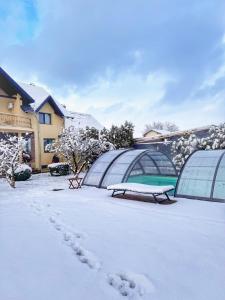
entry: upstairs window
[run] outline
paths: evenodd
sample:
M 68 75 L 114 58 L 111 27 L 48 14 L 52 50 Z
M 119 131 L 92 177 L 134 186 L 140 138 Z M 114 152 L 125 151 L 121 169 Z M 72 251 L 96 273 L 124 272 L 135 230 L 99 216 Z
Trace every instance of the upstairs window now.
M 40 111 L 39 116 L 39 123 L 42 124 L 46 124 L 50 125 L 51 123 L 51 114 L 47 113 L 41 113 Z

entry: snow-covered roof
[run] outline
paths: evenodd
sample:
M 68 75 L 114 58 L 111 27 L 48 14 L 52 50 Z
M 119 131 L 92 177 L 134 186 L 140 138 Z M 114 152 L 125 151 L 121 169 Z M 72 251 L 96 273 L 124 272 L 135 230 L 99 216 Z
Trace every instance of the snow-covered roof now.
M 160 134 L 163 135 L 171 133 L 170 131 L 161 129 L 153 129 L 155 128 L 151 129 L 145 132 L 144 135 L 148 134 L 149 132 L 153 132 L 152 131 Z
M 103 129 L 103 127 L 92 115 L 83 113 L 73 112 L 70 111 L 66 109 L 66 107 L 53 98 L 48 91 L 47 91 L 42 87 L 36 85 L 32 83 L 30 84 L 24 83 L 20 83 L 20 86 L 36 101 L 33 105 L 34 111 L 38 111 L 45 102 L 49 99 L 51 99 L 57 106 L 59 110 L 65 118 L 65 127 L 67 128 L 72 125 L 75 127 L 80 128 L 93 127 L 99 130 Z
M 68 116 L 69 114 L 65 107 L 52 97 L 48 91 L 47 91 L 42 87 L 36 85 L 32 83 L 30 84 L 24 83 L 20 83 L 20 85 L 35 101 L 33 107 L 35 110 L 39 110 L 39 109 L 44 102 L 49 97 L 53 98 L 52 99 L 58 107 L 64 116 Z
M 50 94 L 43 88 L 39 86 L 37 86 L 31 83 L 30 84 L 24 83 L 19 83 L 22 88 L 35 100 L 34 107 L 37 108 Z
M 34 102 L 34 100 L 19 84 L 14 80 L 0 67 L 0 83 L 2 88 L 8 95 L 12 96 L 17 93 L 21 96 L 23 100 L 25 100 L 28 104 Z
M 73 126 L 77 128 L 81 128 L 85 129 L 87 127 L 93 127 L 99 130 L 101 130 L 103 129 L 103 125 L 98 122 L 91 114 L 80 113 L 76 112 L 69 112 L 70 115 L 65 119 L 65 127 L 68 128 L 69 126 Z

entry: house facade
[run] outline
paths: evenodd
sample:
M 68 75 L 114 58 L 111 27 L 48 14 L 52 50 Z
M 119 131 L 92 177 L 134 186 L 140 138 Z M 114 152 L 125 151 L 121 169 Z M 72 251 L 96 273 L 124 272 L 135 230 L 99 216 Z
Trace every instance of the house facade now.
M 44 170 L 48 164 L 52 162 L 53 153 L 46 151 L 46 145 L 52 143 L 57 140 L 61 132 L 68 122 L 68 118 L 72 124 L 81 127 L 76 123 L 77 115 L 83 115 L 81 114 L 68 112 L 65 107 L 59 103 L 46 91 L 41 87 L 30 84 L 19 83 L 14 80 L 0 67 L 0 138 L 5 136 L 7 134 L 11 134 L 24 137 L 26 141 L 26 150 L 31 156 L 31 161 L 30 163 L 33 170 Z M 85 116 L 86 120 L 85 125 L 89 126 L 87 116 L 89 116 L 90 121 L 93 123 L 93 118 L 90 114 Z

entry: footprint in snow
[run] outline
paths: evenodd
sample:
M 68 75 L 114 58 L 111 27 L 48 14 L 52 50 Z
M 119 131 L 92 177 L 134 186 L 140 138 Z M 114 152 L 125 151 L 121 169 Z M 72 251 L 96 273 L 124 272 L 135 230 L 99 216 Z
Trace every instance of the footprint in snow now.
M 145 275 L 132 273 L 128 272 L 130 273 L 125 273 L 109 274 L 108 277 L 108 283 L 116 289 L 123 296 L 130 298 L 137 296 L 141 297 L 142 296 L 147 293 L 150 293 L 154 291 L 154 287 L 152 283 L 150 281 Z
M 54 217 L 52 215 L 50 218 L 49 216 L 49 221 L 52 223 L 56 223 L 56 221 Z
M 67 242 L 72 241 L 76 239 L 81 239 L 82 237 L 83 236 L 79 233 L 75 233 L 67 232 L 65 231 L 63 234 L 64 241 Z
M 55 228 L 57 231 L 61 231 L 61 227 L 62 229 L 61 225 L 62 224 L 56 223 L 55 224 Z
M 77 257 L 82 263 L 87 264 L 88 267 L 92 269 L 98 270 L 102 267 L 101 266 L 99 262 L 95 256 L 94 254 L 80 246 L 78 243 L 75 243 L 71 245 L 74 252 Z
M 42 212 L 42 208 L 38 206 L 36 206 L 35 209 L 40 212 L 41 210 Z

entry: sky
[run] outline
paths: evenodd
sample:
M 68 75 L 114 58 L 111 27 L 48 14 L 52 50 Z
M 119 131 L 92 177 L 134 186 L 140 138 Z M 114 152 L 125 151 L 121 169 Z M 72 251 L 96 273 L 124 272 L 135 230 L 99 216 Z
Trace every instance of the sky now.
M 118 125 L 127 120 L 135 123 L 135 136 L 141 135 L 146 124 L 156 121 L 167 121 L 174 122 L 182 129 L 225 122 L 225 0 L 217 0 L 107 0 L 0 0 L 0 64 L 15 80 L 34 83 L 44 86 L 59 101 L 65 104 L 71 110 L 93 114 L 104 126 Z

